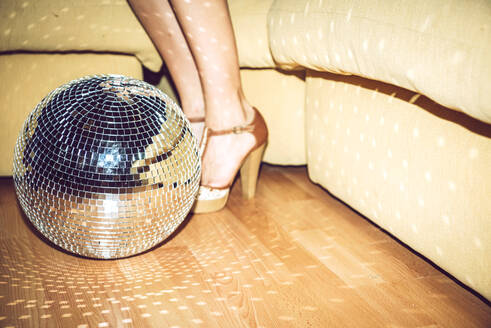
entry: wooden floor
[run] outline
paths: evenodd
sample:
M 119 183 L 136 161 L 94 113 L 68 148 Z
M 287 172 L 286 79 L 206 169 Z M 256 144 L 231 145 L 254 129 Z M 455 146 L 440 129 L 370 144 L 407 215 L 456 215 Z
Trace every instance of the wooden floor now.
M 256 199 L 244 202 L 239 195 L 239 182 L 235 185 L 227 209 L 215 214 L 192 216 L 174 238 L 152 251 L 127 259 L 107 261 L 80 258 L 60 251 L 39 238 L 21 215 L 10 178 L 0 180 L 0 327 L 491 327 L 491 308 L 483 301 L 465 289 L 308 180 L 305 168 L 286 168 L 264 165 Z

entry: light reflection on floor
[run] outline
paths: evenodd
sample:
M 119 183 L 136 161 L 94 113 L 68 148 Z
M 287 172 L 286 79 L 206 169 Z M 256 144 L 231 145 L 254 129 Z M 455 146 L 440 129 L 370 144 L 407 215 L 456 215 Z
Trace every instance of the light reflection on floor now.
M 458 326 L 464 316 L 472 327 L 485 327 L 491 318 L 489 307 L 375 226 L 371 224 L 321 190 L 299 188 L 292 180 L 305 187 L 305 171 L 300 168 L 286 169 L 266 166 L 258 196 L 253 201 L 243 201 L 239 194 L 240 186 L 233 188 L 227 209 L 218 213 L 194 216 L 171 240 L 144 254 L 120 260 L 92 260 L 69 255 L 42 240 L 27 226 L 18 209 L 7 206 L 16 200 L 11 182 L 0 184 L 0 252 L 0 327 L 323 327 L 375 327 Z M 287 185 L 295 192 L 282 194 L 283 185 Z
M 257 241 L 257 237 L 240 228 L 238 233 L 247 235 L 239 238 L 231 225 L 216 225 L 213 230 L 199 228 L 215 223 L 200 221 L 211 218 L 195 217 L 178 236 L 166 244 L 150 252 L 130 258 L 111 261 L 84 259 L 60 252 L 41 240 L 34 240 L 35 247 L 30 247 L 21 240 L 14 238 L 4 240 L 0 252 L 0 326 L 62 325 L 81 327 L 85 325 L 103 327 L 157 324 L 164 322 L 166 326 L 184 326 L 196 326 L 222 322 L 238 322 L 257 316 L 258 312 L 263 312 L 265 324 L 269 322 L 293 322 L 295 319 L 286 307 L 284 313 L 271 318 L 267 317 L 267 304 L 285 305 L 285 294 L 303 273 L 292 273 L 284 268 L 284 263 L 265 248 L 263 244 Z M 303 311 L 314 313 L 319 309 L 315 304 L 304 304 Z M 189 247 L 183 244 L 193 240 Z M 286 253 L 282 259 L 292 257 Z M 289 247 L 292 252 L 297 247 Z

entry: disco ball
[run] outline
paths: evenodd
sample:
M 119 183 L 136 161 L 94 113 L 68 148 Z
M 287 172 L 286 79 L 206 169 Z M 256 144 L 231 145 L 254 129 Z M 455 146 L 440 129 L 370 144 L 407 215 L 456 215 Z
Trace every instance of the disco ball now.
M 37 106 L 28 117 L 19 135 L 14 152 L 14 184 L 19 202 L 27 217 L 38 230 L 53 243 L 68 251 L 88 257 L 101 258 L 116 258 L 125 257 L 142 252 L 161 242 L 176 230 L 190 211 L 198 191 L 201 167 L 196 140 L 191 132 L 189 122 L 177 104 L 158 89 L 142 81 L 118 75 L 105 75 L 81 78 L 68 83 L 51 92 Z

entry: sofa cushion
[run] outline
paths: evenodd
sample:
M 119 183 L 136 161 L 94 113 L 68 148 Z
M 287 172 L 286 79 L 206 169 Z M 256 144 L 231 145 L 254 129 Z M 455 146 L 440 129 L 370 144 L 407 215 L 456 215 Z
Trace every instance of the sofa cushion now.
M 268 142 L 264 156 L 264 161 L 271 164 L 288 165 L 302 165 L 306 164 L 304 117 L 305 91 L 305 71 L 297 72 L 286 72 L 273 69 L 241 69 L 241 77 L 245 94 L 248 100 L 258 108 L 267 123 L 269 134 Z
M 269 42 L 267 28 L 267 15 L 274 0 L 229 0 L 228 2 L 236 39 L 239 57 L 240 66 L 251 68 L 273 68 L 276 66 L 272 58 L 269 46 Z
M 372 1 L 364 0 L 311 1 L 305 0 L 276 0 L 271 8 L 268 20 L 270 41 L 273 58 L 281 65 L 287 67 L 302 66 L 321 71 L 350 73 L 394 84 L 423 94 L 445 106 L 462 111 L 485 122 L 491 123 L 491 2 L 487 0 L 437 0 L 433 1 L 391 0 Z
M 158 53 L 129 6 L 126 0 L 100 0 L 68 1 L 64 0 L 30 1 L 2 0 L 0 4 L 0 52 L 24 51 L 45 52 L 81 52 L 85 51 L 133 54 L 148 68 L 154 71 L 158 71 L 162 65 L 162 61 Z

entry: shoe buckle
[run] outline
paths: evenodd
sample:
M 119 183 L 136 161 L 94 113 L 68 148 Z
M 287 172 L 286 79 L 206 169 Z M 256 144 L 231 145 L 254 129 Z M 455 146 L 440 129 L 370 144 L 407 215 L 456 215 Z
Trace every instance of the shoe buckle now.
M 234 134 L 238 134 L 246 132 L 251 132 L 251 134 L 254 130 L 254 126 L 250 125 L 244 125 L 240 126 L 236 126 L 232 128 L 232 131 Z

